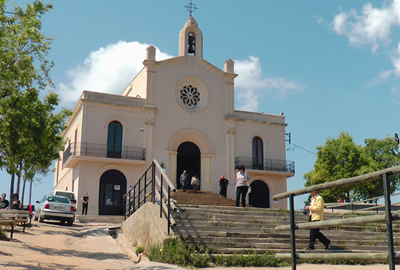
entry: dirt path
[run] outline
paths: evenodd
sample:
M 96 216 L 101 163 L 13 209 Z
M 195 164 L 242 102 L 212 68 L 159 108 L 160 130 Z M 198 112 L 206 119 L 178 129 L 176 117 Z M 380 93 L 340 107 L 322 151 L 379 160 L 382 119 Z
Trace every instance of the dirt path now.
M 144 260 L 137 264 L 133 263 L 137 258 L 127 251 L 130 247 L 130 243 L 123 241 L 123 235 L 116 241 L 108 234 L 108 228 L 114 226 L 114 224 L 95 223 L 75 223 L 72 227 L 58 224 L 60 222 L 45 222 L 43 223 L 33 222 L 33 226 L 26 229 L 26 233 L 22 233 L 21 228 L 17 228 L 13 241 L 0 241 L 0 269 L 22 270 L 63 269 L 82 269 L 86 270 L 93 269 L 101 270 L 106 269 L 123 269 L 127 270 L 132 269 L 139 270 L 150 269 L 154 270 L 169 269 L 188 270 L 177 266 L 151 262 Z M 298 264 L 296 269 L 301 270 L 379 270 L 385 270 L 389 269 L 388 265 L 376 265 L 362 266 L 358 265 L 354 266 L 346 265 L 320 265 Z M 202 270 L 231 270 L 266 269 L 289 270 L 292 267 L 272 268 L 242 268 L 238 267 L 226 268 L 217 267 L 215 268 L 206 268 Z
M 0 268 L 3 269 L 103 269 L 121 269 L 133 267 L 134 263 L 129 258 L 116 243 L 114 239 L 108 234 L 108 229 L 112 224 L 75 223 L 72 227 L 58 224 L 60 222 L 47 222 L 43 223 L 33 222 L 33 227 L 26 228 L 26 232 L 22 233 L 21 228 L 17 228 L 13 241 L 0 241 Z

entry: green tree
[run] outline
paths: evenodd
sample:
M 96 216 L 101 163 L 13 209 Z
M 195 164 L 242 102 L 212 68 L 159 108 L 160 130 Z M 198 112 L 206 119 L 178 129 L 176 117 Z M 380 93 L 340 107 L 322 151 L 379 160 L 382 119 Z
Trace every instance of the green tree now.
M 398 144 L 394 137 L 387 137 L 383 139 L 364 139 L 365 146 L 363 148 L 363 154 L 368 161 L 367 165 L 361 168 L 360 174 L 363 174 L 400 165 L 400 154 L 398 150 L 399 145 Z M 353 200 L 361 200 L 369 198 L 378 197 L 383 194 L 383 185 L 382 181 L 374 181 L 356 185 L 353 191 Z M 399 188 L 399 175 L 394 175 L 389 177 L 390 183 L 390 192 L 392 193 Z
M 305 174 L 304 177 L 306 180 L 305 186 L 309 186 L 345 178 L 353 177 L 359 175 L 360 168 L 367 164 L 367 162 L 362 154 L 362 147 L 355 144 L 351 135 L 342 131 L 337 138 L 333 138 L 329 137 L 326 141 L 325 146 L 317 146 L 317 158 L 313 170 Z M 351 196 L 351 191 L 350 187 L 344 187 L 342 188 L 326 190 L 320 192 L 326 202 L 336 202 L 338 194 L 339 195 L 349 201 Z
M 56 94 L 51 92 L 41 100 L 40 92 L 49 87 L 53 87 L 53 83 L 50 77 L 50 70 L 54 63 L 46 59 L 52 39 L 45 36 L 40 32 L 42 23 L 41 16 L 50 10 L 52 6 L 44 4 L 40 1 L 35 1 L 31 4 L 27 3 L 25 10 L 13 4 L 12 12 L 6 5 L 8 0 L 0 0 L 0 168 L 5 169 L 11 176 L 11 193 L 14 185 L 13 180 L 15 174 L 19 179 L 32 180 L 36 173 L 46 173 L 53 159 L 58 158 L 58 151 L 62 150 L 63 142 L 58 135 L 64 128 L 64 122 L 70 112 L 63 109 L 58 113 L 53 113 L 59 101 Z
M 364 148 L 360 145 L 355 144 L 351 135 L 342 131 L 337 138 L 328 138 L 324 146 L 317 146 L 317 157 L 313 170 L 303 175 L 306 180 L 305 186 L 309 186 L 341 179 L 348 178 L 379 170 L 399 165 L 400 158 L 398 150 L 398 145 L 395 139 L 388 137 L 382 140 L 374 139 L 366 139 Z M 383 195 L 383 188 L 381 180 L 334 189 L 326 190 L 320 192 L 326 202 L 337 202 L 337 196 L 340 196 L 348 201 L 361 200 Z M 391 176 L 391 192 L 398 188 L 399 182 L 397 176 Z

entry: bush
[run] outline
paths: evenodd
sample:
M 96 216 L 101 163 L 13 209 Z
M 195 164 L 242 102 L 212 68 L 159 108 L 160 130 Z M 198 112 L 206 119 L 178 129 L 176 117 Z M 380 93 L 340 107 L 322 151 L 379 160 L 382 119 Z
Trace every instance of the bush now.
M 206 267 L 208 259 L 208 249 L 202 250 L 204 249 L 191 245 L 187 246 L 179 240 L 174 238 L 169 238 L 165 239 L 162 245 L 153 245 L 149 246 L 147 254 L 148 258 L 152 261 L 174 264 L 181 266 L 188 267 Z

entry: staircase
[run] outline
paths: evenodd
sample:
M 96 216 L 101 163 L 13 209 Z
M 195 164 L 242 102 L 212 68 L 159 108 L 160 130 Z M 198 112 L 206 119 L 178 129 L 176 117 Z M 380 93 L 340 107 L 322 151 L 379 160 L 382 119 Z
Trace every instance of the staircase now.
M 275 226 L 289 223 L 289 212 L 285 210 L 264 209 L 251 207 L 241 208 L 234 207 L 235 202 L 230 199 L 224 198 L 210 192 L 203 192 L 197 193 L 177 191 L 171 195 L 178 203 L 181 211 L 172 213 L 176 224 L 173 229 L 174 233 L 182 239 L 187 244 L 198 244 L 207 246 L 213 254 L 242 254 L 250 250 L 260 254 L 270 251 L 290 253 L 290 231 L 275 231 Z M 329 252 L 341 251 L 361 252 L 387 252 L 386 228 L 385 224 L 370 224 L 355 226 L 344 226 L 321 230 L 331 241 Z M 304 251 L 308 244 L 309 236 L 309 230 L 296 230 L 296 249 L 300 252 Z M 327 212 L 324 219 L 332 219 L 341 218 L 344 214 Z M 296 212 L 295 219 L 297 223 L 306 222 L 306 217 L 300 212 Z M 322 244 L 316 243 L 314 252 L 326 252 Z M 393 230 L 395 234 L 400 232 L 399 223 L 393 222 Z M 399 238 L 394 238 L 395 251 L 400 248 Z

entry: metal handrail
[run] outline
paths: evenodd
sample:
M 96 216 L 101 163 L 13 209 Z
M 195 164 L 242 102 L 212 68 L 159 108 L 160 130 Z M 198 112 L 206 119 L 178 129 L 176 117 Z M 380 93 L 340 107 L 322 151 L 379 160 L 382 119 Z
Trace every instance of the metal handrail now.
M 129 218 L 133 214 L 149 200 L 152 204 L 159 203 L 160 207 L 160 219 L 164 216 L 167 220 L 168 226 L 167 231 L 169 236 L 171 228 L 175 223 L 175 222 L 170 213 L 171 211 L 176 209 L 177 207 L 171 199 L 170 194 L 175 191 L 175 187 L 169 179 L 162 168 L 156 160 L 154 160 L 147 168 L 137 181 L 128 191 L 124 196 L 126 203 L 126 208 L 125 219 Z
M 247 169 L 263 170 L 268 171 L 274 171 L 285 172 L 294 173 L 295 171 L 295 166 L 294 161 L 281 160 L 271 159 L 264 159 L 262 160 L 262 164 L 257 164 L 253 162 L 253 158 L 249 157 L 247 157 L 239 156 L 235 158 L 235 166 L 239 165 L 240 164 L 244 165 Z
M 379 212 L 378 209 L 380 208 L 384 208 L 384 205 L 378 205 L 377 201 L 380 199 L 384 198 L 384 196 L 377 196 L 379 197 L 375 197 L 363 200 L 353 202 L 333 203 L 326 204 L 325 208 L 328 209 L 332 209 L 332 213 L 337 208 L 344 208 L 344 206 L 348 206 L 350 205 L 352 211 L 359 212 L 363 212 L 372 210 L 376 209 L 377 214 Z M 370 203 L 371 206 L 360 209 L 354 210 L 354 205 L 364 203 L 366 206 L 365 202 L 375 201 L 375 205 L 373 207 Z M 396 192 L 398 193 L 393 193 L 389 195 L 392 197 L 400 194 L 400 192 Z M 399 203 L 393 203 L 390 205 L 395 206 L 399 205 Z
M 75 142 L 68 145 L 63 154 L 63 164 L 67 161 L 70 156 L 87 156 L 96 157 L 113 158 L 133 160 L 146 160 L 146 149 L 141 147 L 121 146 L 119 151 L 113 151 L 108 148 L 107 144 L 101 144 L 81 142 Z
M 391 211 L 390 190 L 390 185 L 389 176 L 400 174 L 400 166 L 389 168 L 382 170 L 350 178 L 343 179 L 307 187 L 295 190 L 274 195 L 272 199 L 275 200 L 289 198 L 290 216 L 290 225 L 288 229 L 290 230 L 291 250 L 291 257 L 292 270 L 296 270 L 296 260 L 299 256 L 296 254 L 295 241 L 295 229 L 301 227 L 311 229 L 320 227 L 323 221 L 313 222 L 307 225 L 295 224 L 294 213 L 294 198 L 296 195 L 300 195 L 311 192 L 316 192 L 331 188 L 336 188 L 356 184 L 379 180 L 382 179 L 384 192 L 385 206 L 385 217 L 387 233 L 388 251 L 387 257 L 390 270 L 395 270 L 395 263 L 396 255 L 394 251 L 392 222 L 393 216 Z M 342 225 L 346 224 L 346 220 L 345 219 L 341 221 Z M 336 253 L 337 258 L 341 254 Z M 359 217 L 358 221 L 363 221 Z M 365 259 L 372 258 L 370 257 L 366 257 Z M 325 222 L 323 223 L 327 224 L 330 222 Z M 284 256 L 280 257 L 284 259 Z M 312 257 L 315 259 L 318 257 Z M 318 259 L 320 259 L 319 255 Z

